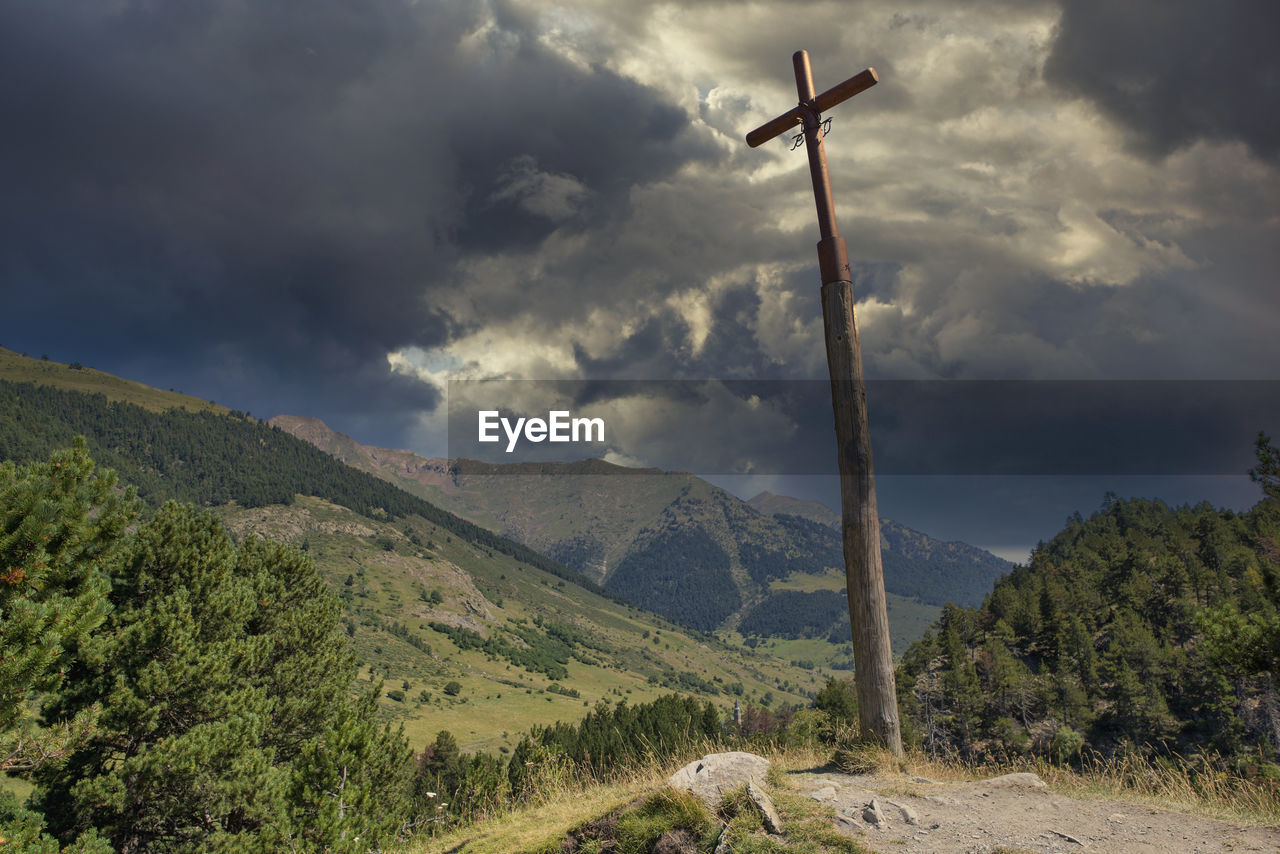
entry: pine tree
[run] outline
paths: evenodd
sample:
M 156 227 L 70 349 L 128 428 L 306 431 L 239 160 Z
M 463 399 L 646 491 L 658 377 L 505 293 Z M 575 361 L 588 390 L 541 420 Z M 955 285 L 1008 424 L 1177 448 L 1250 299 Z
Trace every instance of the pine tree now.
M 47 462 L 16 466 L 10 462 L 0 464 L 0 769 L 36 767 L 43 757 L 56 756 L 67 748 L 66 740 L 32 735 L 26 703 L 30 692 L 56 689 L 74 662 L 79 644 L 104 620 L 107 610 L 106 594 L 109 587 L 106 567 L 123 531 L 140 510 L 132 491 L 117 492 L 114 472 L 96 470 L 81 439 L 70 449 L 55 452 Z M 84 731 L 92 716 L 84 716 L 66 731 L 68 736 Z
M 413 766 L 401 731 L 393 731 L 376 721 L 376 688 L 363 695 L 358 702 L 343 705 L 327 730 L 318 738 L 306 742 L 294 765 L 288 792 L 288 844 L 308 850 L 361 854 L 397 837 L 412 825 L 410 798 Z
M 283 839 L 297 839 L 307 818 L 308 830 L 334 841 L 387 839 L 390 823 L 380 809 L 395 810 L 394 799 L 371 808 L 370 793 L 379 793 L 408 754 L 399 736 L 377 735 L 371 700 L 354 705 L 347 695 L 356 667 L 340 627 L 340 612 L 308 557 L 293 549 L 252 540 L 238 548 L 215 517 L 170 502 L 132 538 L 113 575 L 112 613 L 98 636 L 84 646 L 84 671 L 65 693 L 59 708 L 70 712 L 101 703 L 100 726 L 64 767 L 43 774 L 43 803 L 52 828 L 64 838 L 96 826 L 122 852 L 250 851 L 279 849 Z M 337 790 L 337 803 L 358 805 L 334 813 L 324 795 Z M 311 781 L 313 797 L 302 797 L 299 780 Z
M 848 724 L 857 723 L 858 715 L 856 691 L 851 680 L 830 677 L 824 687 L 818 694 L 814 702 L 814 707 L 826 712 L 833 718 Z
M 1280 503 L 1280 450 L 1271 444 L 1270 438 L 1264 433 L 1259 432 L 1256 442 L 1257 465 L 1249 471 L 1250 478 L 1261 486 L 1266 499 L 1276 503 Z

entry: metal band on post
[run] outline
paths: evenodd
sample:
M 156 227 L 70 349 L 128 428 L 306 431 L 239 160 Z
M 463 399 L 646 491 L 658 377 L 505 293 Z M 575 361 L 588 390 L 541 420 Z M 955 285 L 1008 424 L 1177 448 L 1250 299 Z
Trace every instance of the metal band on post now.
M 822 283 L 826 284 L 841 281 L 851 282 L 851 270 L 846 243 L 842 237 L 836 235 L 821 241 L 817 244 L 817 250 Z

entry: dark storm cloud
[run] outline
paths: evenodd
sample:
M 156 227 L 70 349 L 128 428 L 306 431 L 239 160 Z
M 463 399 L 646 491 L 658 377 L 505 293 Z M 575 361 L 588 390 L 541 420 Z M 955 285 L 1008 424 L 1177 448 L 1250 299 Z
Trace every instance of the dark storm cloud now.
M 293 4 L 138 4 L 121 7 L 58 3 L 8 5 L 4 14 L 0 100 L 10 121 L 0 154 L 6 166 L 4 275 L 7 287 L 22 281 L 29 318 L 47 317 L 49 306 L 85 316 L 81 328 L 99 328 L 97 345 L 129 354 L 153 351 L 199 363 L 211 348 L 227 347 L 300 370 L 381 359 L 390 344 L 442 340 L 448 321 L 417 302 L 422 277 L 441 256 L 431 231 L 448 222 L 446 186 L 428 160 L 446 155 L 423 117 L 403 116 L 403 138 L 393 132 L 393 111 L 360 91 L 408 47 L 403 39 L 426 23 L 397 3 L 365 4 L 358 15 L 341 3 Z M 58 324 L 28 331 L 32 338 L 57 335 Z M 462 22 L 435 17 L 432 22 L 459 31 Z
M 734 379 L 767 376 L 803 376 L 802 367 L 783 365 L 762 351 L 756 338 L 756 319 L 762 299 L 751 283 L 743 281 L 726 287 L 708 300 L 708 314 L 712 320 L 695 358 L 687 342 L 691 332 L 689 323 L 676 312 L 666 310 L 650 317 L 631 333 L 619 337 L 613 349 L 606 355 L 594 356 L 581 347 L 574 348 L 575 360 L 584 375 L 597 378 L 645 376 L 649 377 Z
M 387 373 L 386 354 L 405 346 L 433 347 L 485 322 L 484 316 L 453 314 L 432 296 L 457 282 L 456 265 L 470 257 L 517 249 L 547 237 L 549 202 L 507 192 L 514 166 L 525 162 L 570 184 L 578 226 L 608 218 L 630 187 L 679 167 L 669 148 L 689 119 L 655 92 L 605 69 L 579 67 L 543 47 L 499 6 L 374 0 L 370 2 L 55 3 L 7 4 L 0 13 L 0 103 L 7 129 L 0 137 L 0 274 L 9 320 L 1 333 L 9 346 L 77 359 L 162 384 L 183 364 L 188 392 L 268 406 L 273 393 L 301 409 L 390 412 L 434 402 L 435 391 Z
M 1152 0 L 1113 3 L 1106 0 L 1064 0 L 1060 28 L 1045 69 L 1047 78 L 1055 84 L 1093 99 L 1115 119 L 1135 131 L 1144 147 L 1161 155 L 1201 138 L 1245 141 L 1258 155 L 1274 159 L 1280 154 L 1280 112 L 1274 107 L 1280 99 L 1280 53 L 1276 49 L 1276 33 L 1280 31 L 1280 7 L 1272 3 L 1237 0 L 1211 2 Z

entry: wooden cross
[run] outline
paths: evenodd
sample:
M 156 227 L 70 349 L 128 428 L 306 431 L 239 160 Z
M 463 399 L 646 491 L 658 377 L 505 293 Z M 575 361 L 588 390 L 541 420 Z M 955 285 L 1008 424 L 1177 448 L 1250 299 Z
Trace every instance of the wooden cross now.
M 802 124 L 817 208 L 821 240 L 817 245 L 822 284 L 823 316 L 835 422 L 841 489 L 843 545 L 853 640 L 860 723 L 863 737 L 874 739 L 900 756 L 902 749 L 879 539 L 879 529 L 867 413 L 866 394 L 847 249 L 838 232 L 823 143 L 822 113 L 878 83 L 878 77 L 871 67 L 816 96 L 808 53 L 802 50 L 792 56 L 800 104 L 748 134 L 746 140 L 752 148 Z

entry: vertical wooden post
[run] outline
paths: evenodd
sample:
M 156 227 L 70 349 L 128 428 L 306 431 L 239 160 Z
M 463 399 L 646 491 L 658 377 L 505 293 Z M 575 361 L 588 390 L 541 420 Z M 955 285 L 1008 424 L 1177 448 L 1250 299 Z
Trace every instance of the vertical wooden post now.
M 821 294 L 837 446 L 841 493 L 843 542 L 855 664 L 855 677 L 862 734 L 901 756 L 902 746 L 882 568 L 878 518 L 867 410 L 866 390 L 847 251 L 844 240 L 839 237 L 822 139 L 822 124 L 807 51 L 797 51 L 793 59 L 803 125 L 817 209 L 821 239 L 817 246 L 822 283 Z
M 898 755 L 903 754 L 881 560 L 878 515 L 869 437 L 865 382 L 863 376 L 851 284 L 847 279 L 822 284 L 821 294 L 837 441 L 841 492 L 843 544 L 854 653 L 860 722 L 863 735 L 872 737 Z

